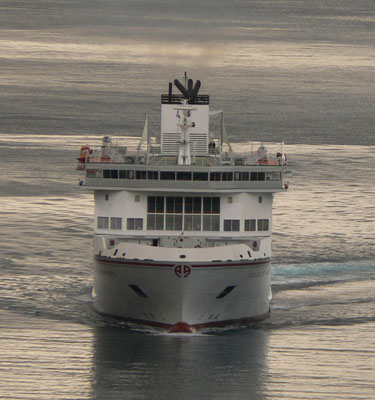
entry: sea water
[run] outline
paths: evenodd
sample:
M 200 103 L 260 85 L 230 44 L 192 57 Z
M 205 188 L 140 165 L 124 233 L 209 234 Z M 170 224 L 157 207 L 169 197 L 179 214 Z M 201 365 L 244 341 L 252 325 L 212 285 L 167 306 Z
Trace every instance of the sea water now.
M 374 7 L 371 1 L 232 1 L 191 1 L 188 6 L 179 1 L 0 1 L 0 205 L 1 209 L 0 306 L 0 399 L 375 399 L 375 224 L 374 69 Z M 143 126 L 145 109 L 151 111 L 151 127 L 157 132 L 160 94 L 167 91 L 167 83 L 186 71 L 195 79 L 202 79 L 202 93 L 211 95 L 211 108 L 225 110 L 226 126 L 235 149 L 252 150 L 264 140 L 271 154 L 279 150 L 282 139 L 293 171 L 289 192 L 275 195 L 273 227 L 273 296 L 270 318 L 258 324 L 230 330 L 191 335 L 170 335 L 123 324 L 115 319 L 100 317 L 91 307 L 93 198 L 78 185 L 81 174 L 74 169 L 81 144 L 99 145 L 102 135 L 109 134 L 126 146 L 135 146 Z

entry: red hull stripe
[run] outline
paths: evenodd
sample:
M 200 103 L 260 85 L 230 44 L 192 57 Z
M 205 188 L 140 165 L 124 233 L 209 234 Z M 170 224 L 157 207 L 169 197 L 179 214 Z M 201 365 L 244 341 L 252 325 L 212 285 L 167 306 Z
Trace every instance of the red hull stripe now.
M 151 267 L 162 267 L 173 268 L 177 265 L 188 265 L 193 268 L 230 267 L 244 267 L 261 265 L 265 264 L 270 263 L 271 259 L 267 259 L 259 261 L 247 261 L 227 263 L 222 262 L 220 263 L 214 262 L 207 264 L 191 263 L 188 261 L 178 261 L 172 264 L 170 263 L 150 262 L 138 261 L 123 259 L 115 259 L 107 257 L 103 257 L 95 256 L 96 260 L 101 262 L 132 266 Z

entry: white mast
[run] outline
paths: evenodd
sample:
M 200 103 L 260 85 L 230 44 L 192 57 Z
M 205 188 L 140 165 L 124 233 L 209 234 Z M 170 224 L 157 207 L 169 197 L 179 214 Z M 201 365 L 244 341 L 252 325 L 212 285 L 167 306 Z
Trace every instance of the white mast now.
M 180 106 L 174 108 L 177 110 L 178 121 L 177 125 L 180 129 L 181 134 L 180 138 L 178 160 L 178 165 L 191 165 L 191 160 L 190 137 L 190 129 L 195 126 L 195 123 L 190 120 L 191 111 L 197 110 L 187 104 L 187 100 L 184 100 L 184 103 Z

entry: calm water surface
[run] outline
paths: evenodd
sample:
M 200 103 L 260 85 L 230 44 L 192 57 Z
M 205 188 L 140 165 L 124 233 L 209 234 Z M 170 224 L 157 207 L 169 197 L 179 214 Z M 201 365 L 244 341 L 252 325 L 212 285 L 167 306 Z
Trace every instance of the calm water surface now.
M 0 399 L 306 399 L 375 399 L 375 231 L 374 48 L 375 11 L 373 1 L 253 1 L 163 1 L 99 0 L 59 1 L 0 1 L 0 208 L 1 212 L 0 303 Z M 286 150 L 294 172 L 290 191 L 274 198 L 273 303 L 269 320 L 241 329 L 194 335 L 166 335 L 133 327 L 97 315 L 92 308 L 92 196 L 79 188 L 75 162 L 81 143 L 99 144 L 103 134 L 110 134 L 134 147 L 144 121 L 144 110 L 151 110 L 153 129 L 158 130 L 159 94 L 167 90 L 167 82 L 182 75 L 185 70 L 195 79 L 202 79 L 202 93 L 210 93 L 212 108 L 225 110 L 227 128 L 236 149 L 249 149 L 264 139 L 271 153 L 279 150 L 278 142 L 285 140 Z

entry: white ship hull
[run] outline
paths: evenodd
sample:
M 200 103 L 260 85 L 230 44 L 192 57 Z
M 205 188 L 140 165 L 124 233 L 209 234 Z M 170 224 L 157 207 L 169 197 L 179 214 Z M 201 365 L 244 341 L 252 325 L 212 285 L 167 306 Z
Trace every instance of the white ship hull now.
M 213 262 L 212 256 L 218 257 L 217 247 L 210 249 L 189 249 L 196 255 L 203 251 L 203 258 L 211 258 L 210 262 L 206 261 L 194 262 L 190 253 L 187 261 L 153 261 L 97 256 L 95 262 L 94 306 L 98 312 L 115 316 L 143 324 L 162 328 L 172 331 L 193 331 L 198 329 L 242 324 L 254 320 L 264 319 L 268 314 L 271 297 L 270 281 L 271 272 L 270 259 L 247 259 Z M 139 251 L 153 250 L 150 246 L 132 245 Z M 233 247 L 244 249 L 246 245 L 228 246 L 232 248 L 228 253 L 233 252 Z M 226 252 L 224 247 L 221 251 Z

